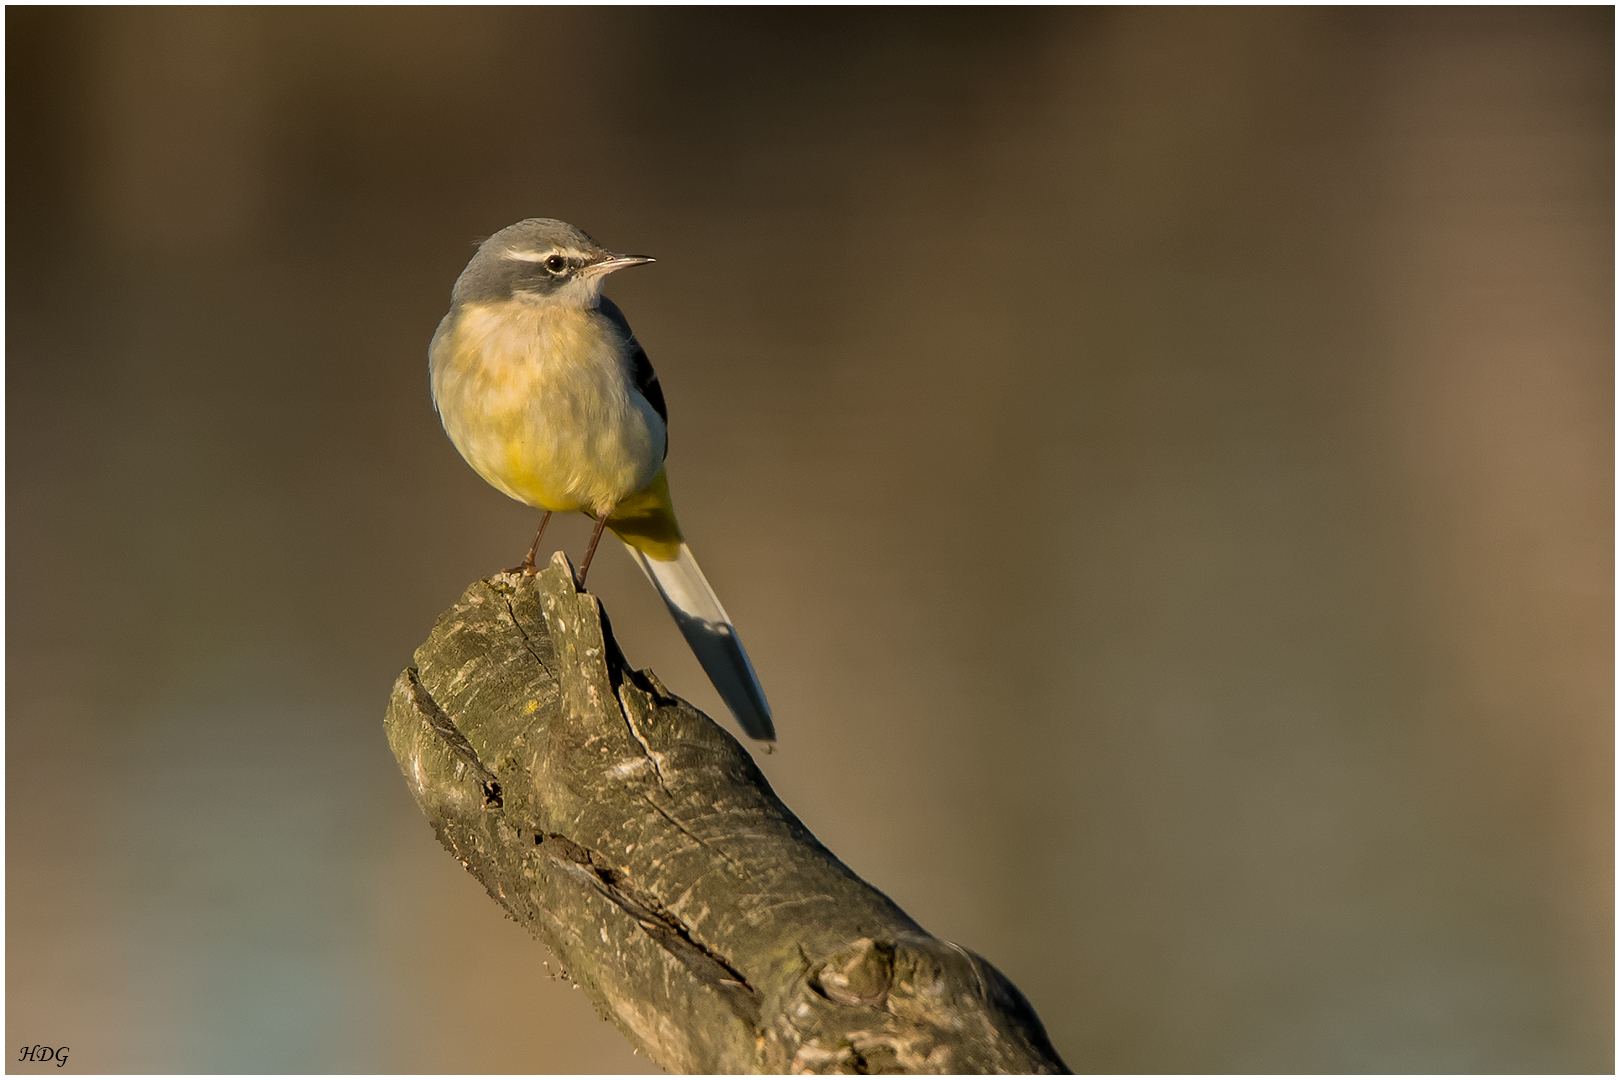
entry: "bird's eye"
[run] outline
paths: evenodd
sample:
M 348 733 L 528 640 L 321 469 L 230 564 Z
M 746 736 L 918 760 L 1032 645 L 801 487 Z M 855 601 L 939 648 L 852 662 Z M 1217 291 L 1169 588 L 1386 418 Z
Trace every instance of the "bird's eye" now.
M 544 264 L 547 270 L 553 274 L 561 274 L 567 270 L 568 266 L 568 262 L 563 256 L 554 254 L 546 259 Z

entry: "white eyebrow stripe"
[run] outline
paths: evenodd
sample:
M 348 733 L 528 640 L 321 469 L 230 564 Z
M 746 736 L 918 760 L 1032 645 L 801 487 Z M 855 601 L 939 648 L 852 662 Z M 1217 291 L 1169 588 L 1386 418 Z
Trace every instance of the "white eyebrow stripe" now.
M 531 262 L 542 262 L 554 255 L 559 254 L 572 260 L 579 260 L 590 261 L 585 253 L 572 249 L 551 249 L 541 252 L 511 249 L 504 252 L 502 257 L 509 260 Z

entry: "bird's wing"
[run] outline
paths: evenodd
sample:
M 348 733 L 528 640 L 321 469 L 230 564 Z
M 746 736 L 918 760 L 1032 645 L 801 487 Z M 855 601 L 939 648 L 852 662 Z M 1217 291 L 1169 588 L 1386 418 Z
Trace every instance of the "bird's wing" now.
M 667 429 L 668 419 L 667 405 L 657 376 L 644 349 L 632 338 L 630 342 L 633 348 L 634 380 L 636 386 L 664 421 Z
M 667 459 L 668 444 L 667 437 L 668 415 L 667 407 L 658 377 L 644 349 L 637 340 L 621 310 L 607 296 L 600 299 L 600 311 L 619 330 L 626 340 L 632 361 L 632 379 L 637 389 L 651 405 L 666 425 L 665 455 Z

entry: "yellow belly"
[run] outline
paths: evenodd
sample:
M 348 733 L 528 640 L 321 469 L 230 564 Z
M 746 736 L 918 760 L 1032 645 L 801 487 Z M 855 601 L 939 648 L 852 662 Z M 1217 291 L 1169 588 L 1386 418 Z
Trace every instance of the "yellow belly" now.
M 630 383 L 622 340 L 606 321 L 582 309 L 545 308 L 518 300 L 469 306 L 445 321 L 431 348 L 431 371 L 435 400 L 448 435 L 469 464 L 489 483 L 513 498 L 544 510 L 611 514 L 624 500 L 648 487 L 661 472 L 665 433 L 662 420 Z

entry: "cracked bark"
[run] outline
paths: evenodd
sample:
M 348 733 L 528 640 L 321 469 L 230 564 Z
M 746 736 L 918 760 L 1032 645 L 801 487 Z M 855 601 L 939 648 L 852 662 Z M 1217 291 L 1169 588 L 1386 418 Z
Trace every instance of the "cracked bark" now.
M 473 585 L 437 624 L 395 686 L 384 724 L 395 756 L 439 839 L 509 913 L 547 945 L 570 977 L 643 1053 L 673 1072 L 1067 1072 L 1026 999 L 992 965 L 959 946 L 934 938 L 827 851 L 777 798 L 745 749 L 708 717 L 667 691 L 651 672 L 629 670 L 594 597 L 576 592 L 571 568 L 560 552 L 538 577 L 502 574 Z

